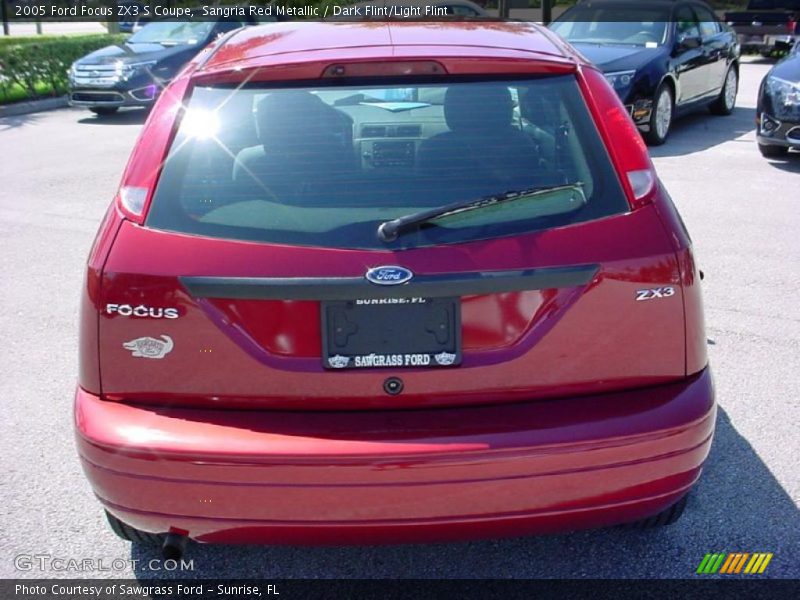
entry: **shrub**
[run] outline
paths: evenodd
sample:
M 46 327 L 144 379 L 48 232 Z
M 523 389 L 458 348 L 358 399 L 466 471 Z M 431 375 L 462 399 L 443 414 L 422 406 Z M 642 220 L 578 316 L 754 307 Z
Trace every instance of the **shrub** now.
M 46 95 L 58 96 L 67 90 L 67 72 L 74 61 L 91 52 L 108 45 L 119 43 L 125 39 L 126 35 L 109 35 L 102 34 L 79 36 L 48 36 L 43 39 L 21 38 L 15 43 L 3 41 L 0 45 L 0 101 L 7 102 L 10 88 L 23 89 L 28 99 L 36 98 Z

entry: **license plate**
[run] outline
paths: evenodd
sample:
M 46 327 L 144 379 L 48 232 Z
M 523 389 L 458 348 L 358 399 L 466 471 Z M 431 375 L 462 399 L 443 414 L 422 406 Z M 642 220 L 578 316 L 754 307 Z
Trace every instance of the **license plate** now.
M 76 82 L 79 87 L 112 87 L 115 82 L 106 78 L 78 78 Z
M 455 366 L 461 363 L 461 319 L 459 298 L 386 298 L 340 301 L 322 301 L 323 366 L 328 369 L 444 367 Z

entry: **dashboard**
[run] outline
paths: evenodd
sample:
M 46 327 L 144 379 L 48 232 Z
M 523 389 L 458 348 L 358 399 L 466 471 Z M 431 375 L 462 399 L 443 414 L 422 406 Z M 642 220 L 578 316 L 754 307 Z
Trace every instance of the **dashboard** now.
M 337 109 L 349 116 L 353 122 L 353 145 L 358 164 L 366 171 L 375 170 L 398 170 L 413 169 L 417 167 L 417 155 L 420 145 L 423 141 L 448 130 L 444 116 L 443 105 L 422 104 L 414 108 L 408 103 L 382 102 L 349 106 L 337 106 Z

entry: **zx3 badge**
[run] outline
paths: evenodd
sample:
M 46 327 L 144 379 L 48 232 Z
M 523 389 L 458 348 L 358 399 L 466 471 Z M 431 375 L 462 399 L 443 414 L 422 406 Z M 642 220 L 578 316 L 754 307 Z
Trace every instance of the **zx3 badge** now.
M 675 295 L 675 288 L 671 286 L 639 290 L 636 291 L 636 301 L 644 301 L 671 297 Z

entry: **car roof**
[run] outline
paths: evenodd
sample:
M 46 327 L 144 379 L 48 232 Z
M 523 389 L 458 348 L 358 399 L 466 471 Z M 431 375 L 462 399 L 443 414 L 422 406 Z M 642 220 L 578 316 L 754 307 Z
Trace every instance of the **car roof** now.
M 498 59 L 516 59 L 533 58 L 558 62 L 583 62 L 580 56 L 556 36 L 540 25 L 528 22 L 480 21 L 418 21 L 298 22 L 290 21 L 242 29 L 222 43 L 202 67 L 202 71 L 209 72 L 234 69 L 240 66 L 251 68 L 303 62 L 316 57 L 339 60 L 389 59 L 412 55 L 433 59 L 453 53 Z
M 699 4 L 709 6 L 705 0 L 649 0 L 645 3 L 640 0 L 582 0 L 573 5 L 577 7 L 608 6 L 608 5 L 621 6 L 630 6 L 638 8 L 654 7 L 663 8 L 668 8 L 680 4 Z

